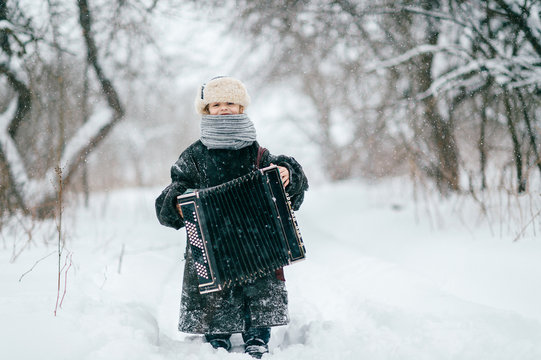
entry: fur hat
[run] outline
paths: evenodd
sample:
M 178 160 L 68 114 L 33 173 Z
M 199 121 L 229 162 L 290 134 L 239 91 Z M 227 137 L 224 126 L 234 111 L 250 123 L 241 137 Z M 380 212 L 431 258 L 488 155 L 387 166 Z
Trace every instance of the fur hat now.
M 218 102 L 230 102 L 241 105 L 245 108 L 250 104 L 250 98 L 244 84 L 240 81 L 232 77 L 226 76 L 220 76 L 212 79 L 207 83 L 199 87 L 199 90 L 194 103 L 196 111 L 200 114 L 204 114 L 204 109 L 208 104 Z

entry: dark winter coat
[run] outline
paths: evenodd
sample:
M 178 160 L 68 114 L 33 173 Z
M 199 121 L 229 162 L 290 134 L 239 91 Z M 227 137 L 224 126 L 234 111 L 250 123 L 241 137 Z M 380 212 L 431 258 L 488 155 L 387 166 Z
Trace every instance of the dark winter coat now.
M 190 333 L 232 333 L 244 331 L 248 326 L 257 327 L 265 327 L 288 324 L 287 293 L 284 282 L 277 279 L 274 273 L 246 285 L 229 287 L 221 291 L 203 295 L 199 294 L 198 281 L 191 254 L 187 245 L 179 325 L 179 331 Z M 200 141 L 196 141 L 183 152 L 171 169 L 172 183 L 164 189 L 156 201 L 157 216 L 161 224 L 178 229 L 185 225 L 176 208 L 176 198 L 188 189 L 199 189 L 218 185 L 244 175 L 256 169 L 259 145 L 256 141 L 250 146 L 238 150 L 208 149 Z M 308 188 L 308 183 L 301 166 L 291 157 L 281 155 L 276 157 L 265 150 L 260 160 L 260 168 L 274 164 L 288 168 L 290 175 L 290 182 L 286 189 L 291 199 L 293 209 L 297 211 L 304 199 L 304 193 Z

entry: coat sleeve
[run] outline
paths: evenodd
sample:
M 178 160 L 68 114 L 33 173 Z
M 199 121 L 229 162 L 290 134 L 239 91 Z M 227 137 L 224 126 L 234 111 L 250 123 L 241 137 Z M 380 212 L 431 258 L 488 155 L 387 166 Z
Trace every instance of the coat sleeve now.
M 178 230 L 184 226 L 184 221 L 176 209 L 177 197 L 185 192 L 188 188 L 196 188 L 199 181 L 199 177 L 196 165 L 188 152 L 184 152 L 171 168 L 171 177 L 172 181 L 161 193 L 155 201 L 155 207 L 157 218 L 161 224 Z
M 277 165 L 286 167 L 289 171 L 290 181 L 285 190 L 289 194 L 293 210 L 297 211 L 300 207 L 304 199 L 304 194 L 308 189 L 308 181 L 303 170 L 301 165 L 292 157 L 281 155 L 274 156 L 267 151 L 262 155 L 262 166 L 269 166 L 271 163 Z

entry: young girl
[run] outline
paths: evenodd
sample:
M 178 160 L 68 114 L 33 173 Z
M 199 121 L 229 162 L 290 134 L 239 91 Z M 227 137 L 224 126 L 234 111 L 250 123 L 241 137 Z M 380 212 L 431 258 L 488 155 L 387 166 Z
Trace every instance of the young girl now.
M 293 209 L 298 211 L 309 185 L 302 169 L 294 158 L 282 155 L 274 156 L 258 145 L 254 125 L 244 111 L 251 101 L 243 83 L 233 77 L 218 77 L 199 87 L 194 105 L 201 117 L 201 138 L 186 149 L 171 168 L 171 184 L 165 188 L 156 200 L 156 213 L 161 224 L 178 229 L 184 226 L 182 215 L 176 206 L 177 196 L 182 194 L 188 189 L 197 189 L 215 186 L 244 175 L 254 170 L 274 164 L 278 166 L 284 187 L 291 199 Z M 179 324 L 179 330 L 187 333 L 204 334 L 207 341 L 215 348 L 231 349 L 230 337 L 232 333 L 241 333 L 245 344 L 245 352 L 256 358 L 261 358 L 263 354 L 268 352 L 268 342 L 270 338 L 270 327 L 288 324 L 287 295 L 282 271 L 277 271 L 243 285 L 233 285 L 220 291 L 203 295 L 199 293 L 197 275 L 191 254 L 187 245 Z

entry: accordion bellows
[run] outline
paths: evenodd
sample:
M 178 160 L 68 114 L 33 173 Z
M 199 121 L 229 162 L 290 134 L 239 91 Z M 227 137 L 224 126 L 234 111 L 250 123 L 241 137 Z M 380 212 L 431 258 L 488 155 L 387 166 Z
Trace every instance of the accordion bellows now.
M 305 250 L 298 226 L 287 195 L 283 189 L 278 168 L 273 165 L 214 187 L 198 190 L 178 197 L 178 201 L 183 213 L 188 240 L 198 276 L 200 294 L 217 291 L 232 284 L 242 284 L 253 279 L 265 276 L 277 269 L 305 258 Z

